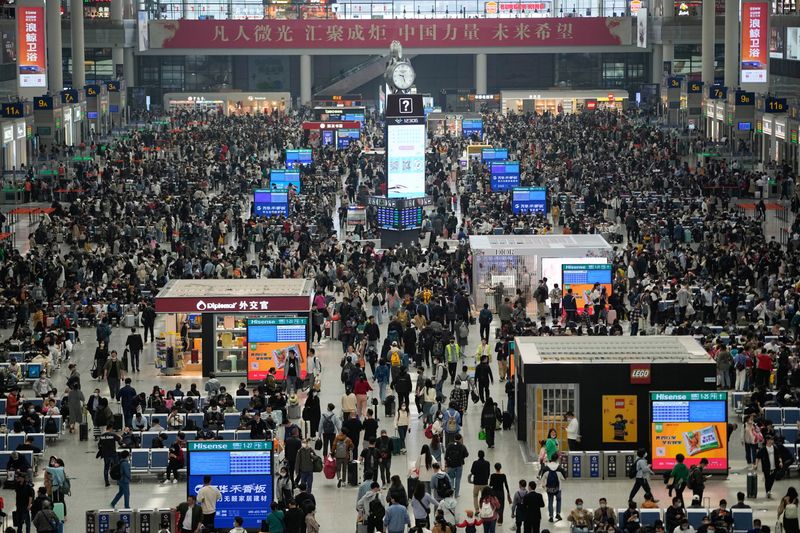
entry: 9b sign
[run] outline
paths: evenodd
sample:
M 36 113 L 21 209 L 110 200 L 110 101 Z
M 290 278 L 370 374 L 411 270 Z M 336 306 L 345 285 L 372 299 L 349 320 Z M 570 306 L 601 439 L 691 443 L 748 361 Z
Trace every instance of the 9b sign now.
M 741 91 L 737 91 L 736 96 L 736 105 L 750 106 L 754 105 L 755 96 L 753 92 Z

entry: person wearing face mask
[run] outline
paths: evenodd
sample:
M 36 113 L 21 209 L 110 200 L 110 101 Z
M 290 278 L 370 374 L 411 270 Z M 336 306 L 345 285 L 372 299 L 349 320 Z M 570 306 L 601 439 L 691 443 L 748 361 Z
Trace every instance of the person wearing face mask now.
M 584 508 L 582 499 L 578 498 L 575 503 L 576 507 L 570 513 L 567 517 L 567 521 L 571 524 L 573 533 L 588 533 L 591 527 L 592 521 L 592 515 Z
M 637 452 L 637 459 L 634 465 L 635 471 L 635 483 L 629 495 L 628 501 L 635 501 L 635 498 L 638 493 L 640 488 L 644 489 L 645 494 L 652 492 L 649 483 L 649 476 L 653 473 L 647 459 L 647 454 L 645 448 L 640 448 Z
M 724 525 L 727 530 L 732 531 L 733 521 L 732 511 L 727 508 L 727 502 L 725 499 L 721 499 L 718 508 L 712 511 L 710 518 L 712 523 L 716 525 Z
M 681 520 L 679 525 L 674 529 L 672 533 L 695 533 L 695 529 L 689 524 L 688 519 L 685 518 Z
M 617 525 L 617 517 L 613 508 L 608 507 L 606 498 L 600 498 L 598 507 L 594 512 L 593 520 L 594 528 L 598 531 L 602 531 L 609 526 L 613 528 Z
M 756 456 L 756 460 L 752 467 L 755 472 L 760 465 L 765 479 L 765 489 L 767 493 L 767 498 L 772 498 L 772 488 L 774 484 L 776 472 L 782 468 L 782 461 L 777 449 L 774 445 L 774 439 L 772 435 L 766 436 L 766 445 L 757 452 Z
M 671 532 L 678 528 L 682 520 L 688 518 L 681 499 L 676 496 L 672 500 L 672 505 L 666 510 L 664 519 L 665 521 L 666 531 Z

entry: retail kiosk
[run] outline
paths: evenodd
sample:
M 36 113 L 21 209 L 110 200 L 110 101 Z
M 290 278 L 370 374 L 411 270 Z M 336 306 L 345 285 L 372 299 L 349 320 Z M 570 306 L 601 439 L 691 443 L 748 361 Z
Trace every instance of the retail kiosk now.
M 514 362 L 517 413 L 526 413 L 517 418 L 517 439 L 525 441 L 524 450 L 531 459 L 537 456 L 543 439 L 552 427 L 558 432 L 561 450 L 567 450 L 565 413 L 572 410 L 579 423 L 582 450 L 634 450 L 649 442 L 654 464 L 684 446 L 688 464 L 707 454 L 719 471 L 727 468 L 726 420 L 700 419 L 714 410 L 702 406 L 691 420 L 664 423 L 653 416 L 652 408 L 663 408 L 659 401 L 689 402 L 692 398 L 688 391 L 710 391 L 702 394 L 719 394 L 720 398 L 708 396 L 699 400 L 725 401 L 726 391 L 716 392 L 716 365 L 696 339 L 690 336 L 604 336 L 601 343 L 595 336 L 551 337 L 519 337 L 515 339 Z M 695 432 L 713 432 L 715 438 L 706 438 L 712 445 L 701 453 L 690 445 Z M 679 393 L 687 396 L 678 398 L 671 395 Z M 652 396 L 657 392 L 668 396 Z M 675 436 L 666 438 L 671 430 Z
M 294 350 L 303 361 L 303 375 L 306 368 L 311 309 L 313 294 L 313 281 L 306 279 L 183 279 L 170 281 L 155 298 L 155 311 L 166 314 L 166 325 L 157 342 L 156 364 L 166 374 L 209 375 L 212 371 L 218 376 L 247 376 L 250 381 L 260 381 L 274 365 L 282 378 L 282 365 L 289 350 Z M 186 338 L 179 334 L 184 323 L 189 326 Z

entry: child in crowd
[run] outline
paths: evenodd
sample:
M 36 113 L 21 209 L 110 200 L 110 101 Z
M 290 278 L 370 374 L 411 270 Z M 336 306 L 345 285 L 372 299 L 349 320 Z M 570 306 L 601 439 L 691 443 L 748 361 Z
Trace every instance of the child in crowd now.
M 466 533 L 476 533 L 477 529 L 477 526 L 482 525 L 480 518 L 474 516 L 474 511 L 470 509 L 465 510 L 466 516 L 464 520 L 456 526 L 464 529 Z

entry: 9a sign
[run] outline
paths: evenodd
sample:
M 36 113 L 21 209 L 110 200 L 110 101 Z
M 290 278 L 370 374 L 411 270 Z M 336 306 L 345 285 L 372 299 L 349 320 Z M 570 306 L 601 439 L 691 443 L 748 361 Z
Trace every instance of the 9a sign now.
M 41 96 L 43 97 L 38 97 L 34 99 L 34 108 L 38 110 L 48 110 L 53 109 L 53 101 L 52 97 L 48 96 Z

